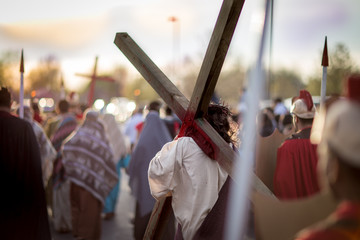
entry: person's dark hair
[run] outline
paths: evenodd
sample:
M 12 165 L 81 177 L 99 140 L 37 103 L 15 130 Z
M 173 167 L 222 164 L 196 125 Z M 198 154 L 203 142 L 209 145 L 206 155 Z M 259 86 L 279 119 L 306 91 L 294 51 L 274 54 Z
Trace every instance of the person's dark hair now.
M 1 87 L 0 94 L 0 106 L 5 107 L 6 107 L 10 108 L 11 106 L 11 95 L 7 88 L 5 87 Z
M 258 130 L 259 134 L 263 137 L 267 137 L 271 135 L 274 131 L 275 130 L 275 126 L 274 126 L 272 121 L 266 113 L 267 112 L 260 112 L 257 117 L 258 119 Z
M 81 112 L 84 113 L 87 108 L 88 108 L 87 104 L 81 104 L 80 107 Z
M 281 103 L 282 102 L 282 98 L 278 97 L 274 99 L 274 102 L 277 103 Z
M 291 114 L 287 114 L 283 117 L 285 118 L 282 120 L 282 125 L 285 126 L 289 124 L 292 124 L 292 118 Z
M 299 118 L 298 116 L 299 121 L 304 125 L 312 125 L 313 123 L 313 118 L 309 119 Z
M 231 129 L 230 127 L 229 118 L 232 115 L 230 111 L 227 107 L 220 105 L 214 104 L 210 104 L 208 108 L 208 112 L 207 113 L 204 117 L 210 124 L 219 134 L 227 143 L 231 143 L 235 144 L 235 141 L 233 137 L 234 133 Z
M 235 114 L 232 114 L 231 116 L 232 120 L 236 123 L 238 123 L 240 115 L 239 113 Z
M 151 111 L 155 111 L 159 112 L 161 107 L 161 103 L 158 101 L 152 101 L 148 106 L 148 110 Z
M 35 112 L 41 111 L 40 110 L 37 102 L 33 102 L 31 106 L 34 111 Z
M 142 114 L 143 114 L 144 108 L 143 106 L 140 106 L 137 110 L 136 112 Z
M 168 116 L 170 116 L 172 113 L 172 109 L 168 106 L 166 106 L 165 110 L 165 114 Z
M 60 100 L 58 104 L 58 106 L 60 113 L 67 113 L 69 110 L 70 105 L 69 105 L 68 101 L 64 100 Z

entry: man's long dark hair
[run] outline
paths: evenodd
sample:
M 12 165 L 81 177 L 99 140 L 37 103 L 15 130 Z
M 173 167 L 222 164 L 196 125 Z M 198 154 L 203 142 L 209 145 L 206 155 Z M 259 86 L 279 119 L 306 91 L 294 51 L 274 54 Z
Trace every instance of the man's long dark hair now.
M 230 118 L 232 114 L 230 110 L 225 106 L 219 104 L 215 104 L 211 103 L 208 108 L 208 112 L 205 116 L 205 118 L 211 125 L 227 143 L 230 143 L 235 144 L 234 133 L 230 127 L 230 125 L 229 118 Z

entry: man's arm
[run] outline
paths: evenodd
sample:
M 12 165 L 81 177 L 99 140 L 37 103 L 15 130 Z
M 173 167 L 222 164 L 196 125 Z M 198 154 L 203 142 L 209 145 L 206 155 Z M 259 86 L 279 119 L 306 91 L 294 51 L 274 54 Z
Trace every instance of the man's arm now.
M 158 199 L 167 195 L 171 194 L 171 190 L 172 192 L 174 186 L 172 185 L 174 177 L 175 172 L 178 164 L 175 162 L 180 161 L 182 156 L 181 152 L 179 148 L 179 143 L 178 139 L 173 141 L 168 143 L 163 146 L 163 147 L 156 155 L 151 161 L 149 165 L 148 175 L 150 188 L 152 194 L 154 198 Z

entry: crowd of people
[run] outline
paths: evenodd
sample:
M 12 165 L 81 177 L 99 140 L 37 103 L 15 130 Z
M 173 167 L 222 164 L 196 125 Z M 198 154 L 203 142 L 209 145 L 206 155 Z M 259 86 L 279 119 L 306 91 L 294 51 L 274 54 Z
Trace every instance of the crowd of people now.
M 101 239 L 102 221 L 114 219 L 119 194 L 122 167 L 129 176 L 129 186 L 135 202 L 133 225 L 134 239 L 143 239 L 155 202 L 163 197 L 172 196 L 173 213 L 167 225 L 165 239 L 204 239 L 220 239 L 224 230 L 224 214 L 227 204 L 229 184 L 233 184 L 229 176 L 211 156 L 206 154 L 188 133 L 186 128 L 169 107 L 158 101 L 151 102 L 144 107 L 139 106 L 125 123 L 120 125 L 112 114 L 106 114 L 90 109 L 80 113 L 70 101 L 62 100 L 57 103 L 56 114 L 47 118 L 36 105 L 25 106 L 23 120 L 17 116 L 18 110 L 12 108 L 11 93 L 3 86 L 0 91 L 0 172 L 2 189 L 7 197 L 2 199 L 0 219 L 5 239 L 52 239 L 49 224 L 53 224 L 55 231 L 62 233 L 71 232 L 75 239 Z M 273 105 L 260 110 L 256 120 L 259 137 L 270 137 L 276 130 L 284 135 L 285 140 L 278 148 L 273 182 L 274 194 L 282 201 L 308 198 L 325 188 L 330 188 L 339 202 L 338 209 L 327 219 L 315 226 L 310 226 L 293 237 L 298 240 L 325 239 L 360 239 L 360 157 L 360 133 L 357 122 L 360 117 L 360 75 L 352 75 L 348 80 L 347 94 L 335 100 L 328 101 L 321 141 L 315 142 L 311 140 L 313 121 L 320 114 L 308 91 L 302 90 L 293 99 L 291 109 L 286 108 L 281 99 L 276 98 Z M 221 104 L 211 103 L 204 117 L 226 142 L 237 152 L 239 143 L 237 136 L 241 136 L 241 117 Z M 250 235 L 256 235 L 250 223 Z M 162 108 L 166 116 L 161 115 Z M 22 230 L 16 231 L 20 225 Z

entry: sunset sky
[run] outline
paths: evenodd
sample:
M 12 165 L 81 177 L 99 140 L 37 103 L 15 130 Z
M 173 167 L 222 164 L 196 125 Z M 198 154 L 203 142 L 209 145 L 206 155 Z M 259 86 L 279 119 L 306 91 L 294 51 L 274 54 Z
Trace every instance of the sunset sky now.
M 179 62 L 186 57 L 201 60 L 205 53 L 222 1 L 216 0 L 110 0 L 97 1 L 87 0 L 64 0 L 60 1 L 46 0 L 3 0 L 0 9 L 0 53 L 9 50 L 20 52 L 24 48 L 27 69 L 31 68 L 42 58 L 50 54 L 54 55 L 60 60 L 66 83 L 69 88 L 75 88 L 88 81 L 74 75 L 77 73 L 89 73 L 93 67 L 95 56 L 99 55 L 98 72 L 106 71 L 120 64 L 129 66 L 129 71 L 136 71 L 113 43 L 116 32 L 127 32 L 160 68 L 174 61 Z M 321 70 L 320 57 L 326 34 L 328 38 L 328 46 L 331 50 L 339 41 L 347 46 L 355 63 L 360 64 L 360 0 L 275 0 L 274 15 L 273 50 L 272 60 L 274 69 L 285 67 L 297 71 L 304 80 L 310 75 Z M 237 59 L 247 67 L 252 64 L 256 55 L 259 38 L 259 29 L 264 11 L 264 1 L 256 0 L 249 0 L 245 3 L 228 55 L 228 59 Z M 178 27 L 178 38 L 174 41 L 173 27 Z M 175 23 L 169 22 L 169 16 L 174 16 L 179 20 Z

